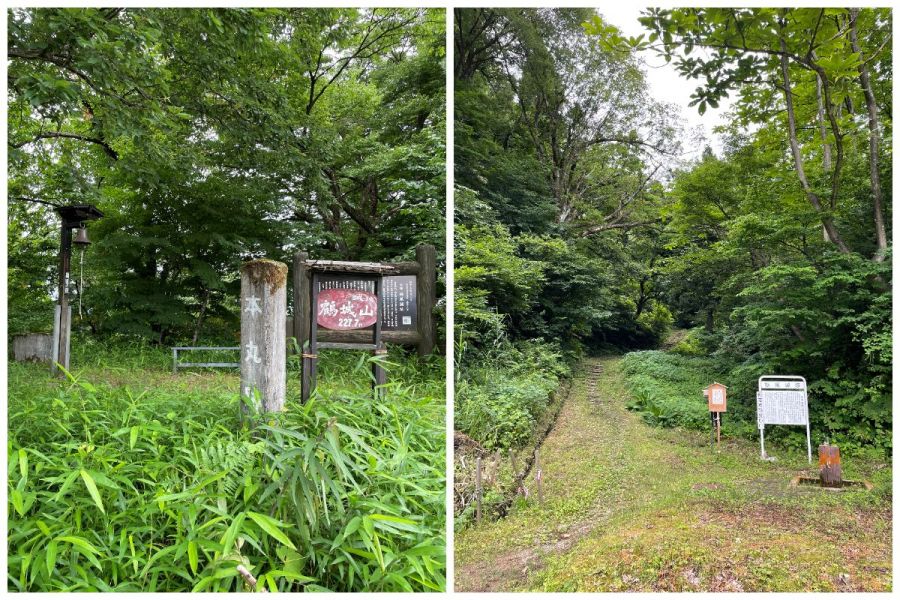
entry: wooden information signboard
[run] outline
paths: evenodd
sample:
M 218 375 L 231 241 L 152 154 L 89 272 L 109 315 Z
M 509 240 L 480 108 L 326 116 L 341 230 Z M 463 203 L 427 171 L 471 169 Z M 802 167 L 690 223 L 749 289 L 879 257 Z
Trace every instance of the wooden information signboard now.
M 309 260 L 307 253 L 296 253 L 294 261 L 294 308 L 293 333 L 302 352 L 302 398 L 305 403 L 316 384 L 318 349 L 325 348 L 372 351 L 376 355 L 386 354 L 385 342 L 417 346 L 420 356 L 432 353 L 435 343 L 435 328 L 432 313 L 435 301 L 436 268 L 434 247 L 422 245 L 416 248 L 417 261 L 404 263 L 377 263 L 317 260 Z M 386 382 L 386 374 L 377 361 L 373 366 L 376 386 Z
M 726 393 L 727 389 L 726 385 L 715 382 L 702 391 L 707 400 L 711 417 L 712 431 L 715 437 L 717 444 L 720 440 L 721 432 L 721 413 L 726 412 L 727 406 Z
M 291 331 L 299 346 L 303 349 L 310 341 L 312 270 L 318 269 L 323 288 L 355 289 L 374 293 L 374 282 L 355 277 L 353 271 L 339 271 L 340 265 L 358 265 L 375 269 L 383 278 L 383 317 L 381 321 L 383 340 L 390 343 L 416 347 L 420 356 L 429 355 L 435 348 L 436 330 L 433 312 L 436 302 L 436 252 L 433 246 L 421 245 L 416 248 L 416 261 L 389 263 L 349 263 L 337 261 L 312 260 L 306 252 L 295 253 L 293 268 L 293 315 Z M 372 327 L 363 329 L 341 330 L 325 329 L 319 332 L 321 341 L 348 343 L 364 343 L 372 339 Z M 332 270 L 324 270 L 330 265 L 334 266 Z

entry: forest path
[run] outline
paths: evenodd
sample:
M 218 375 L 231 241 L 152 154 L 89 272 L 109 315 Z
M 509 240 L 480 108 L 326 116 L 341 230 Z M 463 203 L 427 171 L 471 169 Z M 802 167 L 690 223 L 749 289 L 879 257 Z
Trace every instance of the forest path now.
M 707 433 L 651 428 L 625 407 L 629 398 L 618 356 L 586 360 L 576 377 L 554 428 L 541 447 L 544 504 L 539 504 L 533 491 L 528 502 L 519 499 L 508 517 L 458 532 L 455 540 L 455 590 L 462 591 L 791 591 L 795 590 L 884 591 L 891 588 L 891 500 L 876 501 L 866 492 L 830 493 L 816 489 L 788 488 L 791 477 L 808 466 L 801 454 L 781 456 L 778 464 L 760 462 L 755 445 L 745 440 L 724 440 L 719 451 L 711 450 Z

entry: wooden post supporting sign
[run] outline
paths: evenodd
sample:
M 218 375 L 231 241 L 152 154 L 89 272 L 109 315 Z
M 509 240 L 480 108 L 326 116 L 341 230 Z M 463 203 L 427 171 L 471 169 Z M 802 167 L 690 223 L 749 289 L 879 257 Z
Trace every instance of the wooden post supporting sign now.
M 715 382 L 703 390 L 703 395 L 707 398 L 711 419 L 711 446 L 714 440 L 717 445 L 720 441 L 721 435 L 721 414 L 727 411 L 727 404 L 726 393 L 727 387 L 717 382 Z
M 275 412 L 284 410 L 286 382 L 286 338 L 284 332 L 284 325 L 286 317 L 286 286 L 287 266 L 282 263 L 265 259 L 246 262 L 241 268 L 241 396 L 244 403 L 254 406 L 258 412 Z
M 421 356 L 429 354 L 435 349 L 436 330 L 433 312 L 436 301 L 436 254 L 433 246 L 421 245 L 416 248 L 416 262 L 378 263 L 310 259 L 306 252 L 295 253 L 293 264 L 294 314 L 290 329 L 302 352 L 301 398 L 304 403 L 316 387 L 318 352 L 324 348 L 371 351 L 376 358 L 372 365 L 375 387 L 380 391 L 388 379 L 380 358 L 387 354 L 386 342 L 415 346 Z

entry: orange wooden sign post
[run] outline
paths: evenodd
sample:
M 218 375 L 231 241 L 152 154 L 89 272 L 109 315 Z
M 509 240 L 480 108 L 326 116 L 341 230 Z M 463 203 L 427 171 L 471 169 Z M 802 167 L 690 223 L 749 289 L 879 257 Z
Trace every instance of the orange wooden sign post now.
M 721 419 L 721 413 L 726 412 L 727 408 L 726 386 L 717 382 L 715 382 L 703 390 L 703 394 L 707 399 L 709 412 L 711 416 L 712 434 L 714 434 L 717 445 L 720 441 Z

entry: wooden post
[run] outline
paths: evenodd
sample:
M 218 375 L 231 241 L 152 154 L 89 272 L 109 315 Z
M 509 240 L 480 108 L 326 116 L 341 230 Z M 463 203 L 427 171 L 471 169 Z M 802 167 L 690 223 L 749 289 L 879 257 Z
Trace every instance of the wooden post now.
M 307 333 L 309 340 L 309 345 L 304 348 L 302 356 L 303 368 L 301 384 L 301 403 L 306 403 L 316 385 L 317 375 L 317 351 L 318 329 L 316 309 L 318 305 L 319 277 L 317 273 L 312 272 L 309 291 L 310 301 L 308 313 L 308 328 Z
M 377 276 L 374 282 L 374 288 L 377 299 L 376 321 L 374 325 L 374 332 L 373 341 L 375 348 L 374 355 L 377 359 L 387 355 L 387 351 L 382 340 L 382 324 L 384 308 L 383 287 L 383 277 Z M 383 388 L 379 387 L 385 385 L 387 380 L 385 370 L 378 360 L 373 362 L 373 373 L 376 392 L 376 397 L 381 396 L 384 392 Z
M 58 364 L 68 371 L 70 366 L 69 356 L 71 327 L 71 309 L 68 302 L 68 282 L 71 248 L 71 226 L 64 218 L 61 230 L 60 257 L 58 279 L 58 294 L 54 326 L 54 338 L 52 346 L 51 374 L 64 378 L 64 372 L 56 366 Z
M 476 460 L 476 520 L 480 525 L 482 514 L 482 459 L 479 455 Z
M 307 264 L 308 254 L 304 252 L 298 252 L 294 254 L 292 275 L 293 287 L 293 336 L 296 340 L 301 352 L 303 352 L 309 337 L 310 286 L 309 269 Z M 307 368 L 304 363 L 303 368 Z
M 286 317 L 286 285 L 287 265 L 264 258 L 244 263 L 241 268 L 241 393 L 244 402 L 255 404 L 255 393 L 259 394 L 261 405 L 255 406 L 259 412 L 275 412 L 284 410 L 286 381 L 286 339 L 284 333 L 284 324 Z
M 716 416 L 716 440 L 717 446 L 719 445 L 720 441 L 721 419 L 721 413 L 717 411 Z
M 418 345 L 418 356 L 426 356 L 434 350 L 436 333 L 433 311 L 436 299 L 436 252 L 434 246 L 422 244 L 416 247 L 416 259 L 420 266 L 419 274 L 416 279 L 417 315 L 417 328 L 420 334 L 420 339 Z
M 535 451 L 534 470 L 535 468 L 535 478 L 537 490 L 539 504 L 543 504 L 542 485 L 542 472 L 540 467 L 539 456 L 539 451 L 537 448 Z
M 839 447 L 826 443 L 819 446 L 819 458 L 820 480 L 823 487 L 841 488 L 843 484 Z

